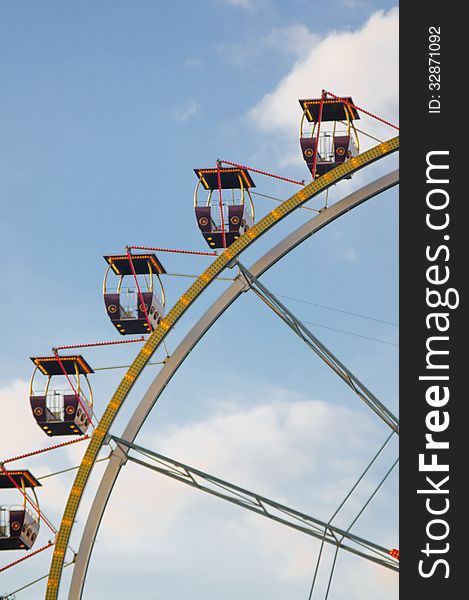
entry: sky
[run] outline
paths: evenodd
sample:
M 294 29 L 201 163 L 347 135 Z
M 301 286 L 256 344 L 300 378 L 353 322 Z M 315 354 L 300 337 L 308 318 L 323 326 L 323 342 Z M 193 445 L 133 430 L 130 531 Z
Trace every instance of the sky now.
M 205 0 L 179 3 L 112 1 L 40 2 L 3 3 L 0 25 L 0 140 L 0 229 L 4 255 L 1 274 L 0 460 L 52 444 L 34 423 L 28 404 L 29 356 L 48 355 L 54 346 L 118 339 L 106 316 L 101 296 L 106 254 L 122 252 L 127 244 L 206 251 L 193 214 L 194 168 L 214 166 L 218 157 L 300 180 L 309 178 L 298 144 L 299 98 L 319 96 L 322 89 L 353 97 L 356 104 L 392 122 L 398 122 L 398 9 L 392 2 L 349 0 Z M 160 399 L 137 439 L 139 444 L 327 521 L 386 437 L 387 429 L 252 293 L 246 293 L 226 312 L 189 356 Z M 128 463 L 117 482 L 97 539 L 84 596 L 88 600 L 134 596 L 144 600 L 156 598 L 307 598 L 320 545 L 310 538 Z M 398 410 L 398 192 L 394 188 L 344 216 L 298 247 L 261 279 L 395 414 Z M 340 552 L 330 595 L 333 600 L 394 600 L 399 596 L 396 575 Z M 386 547 L 398 547 L 397 472 L 392 473 L 352 531 Z M 396 457 L 398 444 L 393 440 L 336 521 L 346 528 Z M 38 493 L 43 511 L 58 527 L 74 473 L 46 478 Z M 84 444 L 15 463 L 40 477 L 79 464 Z M 44 553 L 0 574 L 0 593 L 11 592 L 47 573 L 51 554 Z M 241 259 L 247 266 L 314 213 L 300 209 L 252 246 Z M 214 282 L 167 339 L 169 353 L 230 282 Z M 393 156 L 336 185 L 328 195 L 330 204 L 398 165 Z M 137 344 L 82 351 L 93 368 L 130 364 L 137 351 Z M 125 370 L 98 370 L 92 379 L 96 412 L 99 418 Z M 196 275 L 206 268 L 209 258 L 159 253 L 168 273 Z M 119 435 L 159 367 L 147 367 L 118 417 L 112 432 Z M 104 461 L 95 467 L 70 543 L 76 550 L 92 497 L 105 465 Z M 299 187 L 253 174 L 257 192 L 286 200 Z M 189 278 L 169 275 L 164 279 L 169 308 L 192 282 Z M 359 126 L 380 139 L 392 138 L 396 132 L 363 115 Z M 323 598 L 332 556 L 327 552 L 314 598 Z M 258 217 L 273 209 L 274 201 L 254 195 Z M 16 595 L 27 600 L 44 596 L 43 582 Z M 19 502 L 13 492 L 1 492 L 0 505 Z M 0 567 L 21 555 L 5 551 L 0 557 Z M 43 525 L 37 546 L 46 543 L 51 535 Z M 65 599 L 70 569 L 65 571 L 61 595 Z M 307 205 L 317 209 L 326 203 L 322 196 Z M 375 143 L 362 136 L 363 149 Z

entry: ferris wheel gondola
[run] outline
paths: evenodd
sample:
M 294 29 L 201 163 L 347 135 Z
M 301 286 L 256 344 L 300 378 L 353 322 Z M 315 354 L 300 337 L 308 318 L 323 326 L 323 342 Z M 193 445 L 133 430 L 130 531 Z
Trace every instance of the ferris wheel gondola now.
M 108 255 L 104 257 L 109 266 L 105 274 L 103 285 L 103 294 L 107 313 L 112 323 L 121 335 L 151 333 L 165 314 L 165 291 L 159 275 L 167 273 L 155 254 L 132 254 L 130 261 L 128 254 L 122 255 Z M 115 287 L 109 287 L 109 279 L 112 273 L 118 278 Z M 131 283 L 124 285 L 126 281 Z
M 315 179 L 348 160 L 359 153 L 359 142 L 357 130 L 354 125 L 354 121 L 360 118 L 358 111 L 354 105 L 351 97 L 343 98 L 327 98 L 326 93 L 323 97 L 311 99 L 300 99 L 299 102 L 303 110 L 300 127 L 300 143 L 303 156 L 310 171 L 315 168 Z M 312 125 L 308 134 L 306 123 Z M 317 157 L 314 156 L 317 149 Z
M 35 357 L 31 358 L 36 367 L 33 372 L 30 383 L 30 402 L 33 415 L 39 427 L 49 436 L 84 435 L 89 427 L 92 417 L 93 393 L 87 376 L 94 372 L 81 355 L 57 357 L 59 356 Z M 44 383 L 37 390 L 37 379 L 40 374 L 46 378 Z M 58 378 L 61 383 L 56 387 L 54 383 Z
M 21 492 L 23 496 L 23 501 L 21 505 L 0 505 L 0 550 L 29 550 L 35 542 L 39 531 L 40 517 L 40 512 L 38 500 L 35 493 L 34 488 L 42 485 L 28 470 L 22 470 L 8 471 L 3 468 L 0 471 L 0 489 L 14 489 Z M 32 511 L 28 506 L 26 492 L 27 488 L 31 489 L 34 495 L 34 502 L 31 501 L 32 507 Z
M 221 248 L 234 242 L 254 224 L 255 218 L 254 206 L 249 188 L 256 187 L 247 169 L 229 167 L 231 168 L 216 168 L 194 169 L 198 179 L 194 194 L 194 207 L 198 226 L 210 248 Z M 221 203 L 212 199 L 213 192 L 219 190 L 231 190 L 231 194 L 222 199 Z M 200 185 L 207 191 L 206 198 L 202 201 L 199 197 Z

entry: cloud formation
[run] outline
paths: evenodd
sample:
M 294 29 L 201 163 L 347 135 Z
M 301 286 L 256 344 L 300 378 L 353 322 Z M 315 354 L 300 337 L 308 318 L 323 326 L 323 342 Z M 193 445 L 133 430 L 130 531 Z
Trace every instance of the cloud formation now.
M 195 101 L 191 101 L 185 106 L 177 109 L 173 111 L 173 115 L 176 121 L 184 122 L 191 118 L 198 110 L 198 105 Z
M 369 458 L 379 439 L 372 421 L 361 412 L 309 399 L 286 391 L 265 389 L 266 402 L 249 407 L 225 403 L 206 419 L 168 426 L 164 432 L 158 434 L 147 432 L 139 443 L 173 458 L 317 517 L 328 519 Z M 253 560 L 277 585 L 300 587 L 310 580 L 316 545 L 310 538 L 189 488 L 168 478 L 148 471 L 128 462 L 113 492 L 101 530 L 95 565 L 88 575 L 90 581 L 104 569 L 104 554 L 108 561 L 125 560 L 127 568 L 143 577 L 163 578 L 177 566 L 189 581 L 193 575 L 201 586 L 203 579 L 201 573 L 210 563 L 210 571 L 226 581 L 226 561 L 235 560 L 239 579 L 252 577 Z M 116 547 L 115 541 L 122 531 L 132 532 L 124 546 Z M 367 595 L 357 590 L 357 595 L 350 594 L 348 598 L 367 599 Z M 377 567 L 355 565 L 362 573 Z M 134 500 L 136 493 L 138 497 L 138 512 Z M 151 536 L 149 532 L 149 517 L 151 521 Z
M 3 425 L 0 437 L 0 460 L 4 460 L 10 457 L 12 451 L 18 454 L 22 451 L 26 452 L 34 448 L 47 446 L 47 438 L 40 430 L 37 426 L 31 413 L 29 401 L 29 386 L 27 382 L 18 379 L 0 388 L 0 405 L 2 413 L 2 421 Z M 8 426 L 13 424 L 16 426 Z
M 283 57 L 292 57 L 296 60 L 309 53 L 314 46 L 318 43 L 320 39 L 317 35 L 312 33 L 304 24 L 296 24 L 290 26 L 275 28 L 266 35 L 257 37 L 248 41 L 225 43 L 220 45 L 220 49 L 223 59 L 227 59 L 232 66 L 243 69 L 254 61 L 261 60 L 274 53 Z
M 226 4 L 236 7 L 245 9 L 249 9 L 251 10 L 254 8 L 255 4 L 254 0 L 225 0 Z
M 203 573 L 209 563 L 221 587 L 233 576 L 231 599 L 239 596 L 241 582 L 250 587 L 259 580 L 260 590 L 268 590 L 271 581 L 279 595 L 268 593 L 271 598 L 281 598 L 289 590 L 303 589 L 309 583 L 318 545 L 310 538 L 134 465 L 128 462 L 116 485 L 99 534 L 92 566 L 88 575 L 90 596 L 107 580 L 109 593 L 120 597 L 122 581 L 114 570 L 108 575 L 107 570 L 118 561 L 125 563 L 127 573 L 139 574 L 142 582 L 149 580 L 148 597 L 142 589 L 142 598 L 152 598 L 150 582 L 157 576 L 163 588 L 172 585 L 175 570 L 184 572 L 187 582 L 193 578 L 203 587 Z M 143 445 L 319 518 L 328 519 L 378 445 L 379 434 L 371 417 L 354 408 L 337 406 L 277 388 L 258 389 L 252 406 L 238 405 L 236 398 L 225 398 L 223 403 L 213 400 L 213 413 L 209 417 L 170 424 L 159 434 L 149 431 L 140 440 Z M 27 382 L 17 381 L 1 390 L 0 396 L 7 418 L 22 422 L 27 442 L 27 450 L 52 444 L 34 424 L 27 401 Z M 46 514 L 57 526 L 74 476 L 71 472 L 65 477 L 46 479 L 40 491 L 41 505 Z M 79 445 L 45 454 L 23 464 L 38 476 L 78 462 L 85 447 Z M 380 586 L 378 569 L 355 559 L 352 568 L 341 571 L 338 586 L 355 579 L 357 570 Z M 94 477 L 79 514 L 74 545 L 78 544 L 77 532 L 84 523 L 98 481 Z M 18 449 L 18 439 L 7 429 L 2 437 L 2 456 L 13 448 Z M 348 595 L 351 600 L 368 600 L 357 585 Z M 50 533 L 44 525 L 41 530 L 41 544 L 49 539 Z M 386 526 L 371 536 L 376 542 L 386 533 Z M 351 509 L 355 514 L 360 503 L 352 502 Z M 236 565 L 235 573 L 226 566 L 231 562 Z M 394 597 L 384 592 L 383 599 Z M 396 589 L 392 579 L 389 590 Z

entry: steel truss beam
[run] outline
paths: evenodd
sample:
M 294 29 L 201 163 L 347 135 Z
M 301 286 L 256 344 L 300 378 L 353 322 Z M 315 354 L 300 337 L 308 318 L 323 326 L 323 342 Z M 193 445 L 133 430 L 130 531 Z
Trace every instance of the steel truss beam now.
M 313 537 L 359 556 L 394 571 L 399 571 L 398 562 L 391 557 L 387 549 L 344 530 L 281 504 L 187 465 L 115 436 L 110 436 L 117 444 L 133 450 L 153 460 L 153 464 L 139 459 L 132 455 L 128 454 L 128 460 L 193 487 L 304 533 Z
M 399 434 L 399 421 L 365 386 L 344 364 L 340 362 L 334 354 L 320 342 L 318 338 L 284 305 L 279 301 L 277 297 L 262 284 L 257 277 L 237 260 L 236 263 L 245 279 L 247 284 L 265 304 L 287 324 L 310 349 L 318 355 L 352 390 L 393 430 Z

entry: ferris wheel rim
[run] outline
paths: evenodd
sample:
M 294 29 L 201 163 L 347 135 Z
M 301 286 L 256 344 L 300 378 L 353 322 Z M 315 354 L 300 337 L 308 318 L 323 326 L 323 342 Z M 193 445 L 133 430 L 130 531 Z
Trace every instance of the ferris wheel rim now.
M 255 241 L 284 218 L 312 198 L 347 176 L 391 154 L 399 149 L 399 135 L 366 151 L 311 182 L 264 217 L 217 257 L 213 262 L 198 278 L 173 307 L 149 337 L 124 376 L 104 411 L 103 415 L 91 438 L 83 457 L 66 503 L 53 554 L 47 583 L 46 600 L 57 600 L 65 555 L 73 525 L 89 476 L 115 417 L 131 390 L 134 383 L 159 345 L 163 342 L 167 334 L 187 309 L 222 271 L 239 255 Z
M 243 284 L 235 281 L 224 291 L 187 334 L 179 344 L 172 356 L 175 363 L 174 368 L 168 361 L 158 373 L 128 420 L 122 435 L 128 441 L 134 441 L 164 389 L 195 346 L 201 341 L 205 334 L 216 321 L 243 292 Z M 399 183 L 398 169 L 362 187 L 324 211 L 321 223 L 317 216 L 309 220 L 303 225 L 282 240 L 261 257 L 249 270 L 259 277 L 282 259 L 286 255 L 324 227 L 354 208 L 375 197 Z M 69 591 L 69 600 L 77 600 L 82 597 L 86 575 L 88 570 L 95 539 L 113 489 L 122 468 L 127 460 L 126 456 L 128 449 L 119 446 L 112 455 L 101 480 L 86 521 L 71 579 Z M 216 302 L 224 306 L 218 309 L 215 318 L 210 318 L 209 313 Z M 154 396 L 150 406 L 143 406 L 147 397 Z M 191 333 L 199 328 L 194 342 L 190 340 Z M 201 323 L 205 319 L 209 320 L 208 327 Z M 230 295 L 232 299 L 222 300 Z M 265 259 L 269 254 L 273 259 Z

